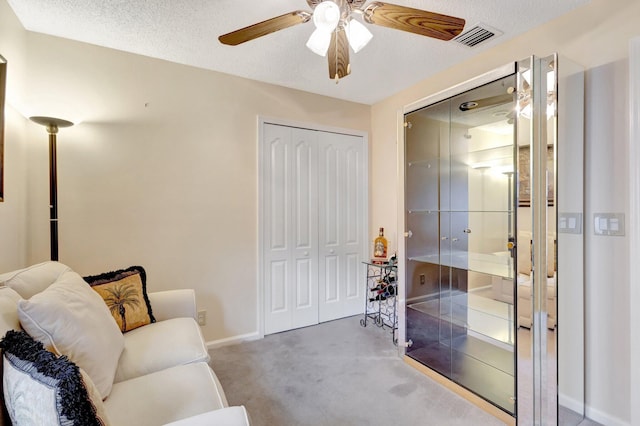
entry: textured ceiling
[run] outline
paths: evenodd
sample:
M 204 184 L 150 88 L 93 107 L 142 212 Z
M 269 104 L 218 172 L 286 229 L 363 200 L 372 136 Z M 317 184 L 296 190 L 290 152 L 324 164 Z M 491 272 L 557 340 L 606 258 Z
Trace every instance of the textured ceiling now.
M 342 99 L 368 104 L 375 103 L 459 62 L 565 13 L 590 0 L 393 0 L 393 3 L 465 18 L 466 28 L 481 22 L 505 33 L 472 49 L 452 41 L 446 42 L 373 25 L 368 25 L 375 38 L 357 54 L 351 53 L 351 75 L 336 83 L 329 79 L 326 58 L 315 55 L 304 46 L 314 28 L 311 22 L 283 30 L 234 47 L 222 45 L 217 39 L 218 35 L 279 15 L 296 10 L 310 10 L 305 0 L 238 1 L 233 0 L 7 0 L 24 26 L 29 30 L 203 68 Z M 551 52 L 531 52 L 541 54 Z

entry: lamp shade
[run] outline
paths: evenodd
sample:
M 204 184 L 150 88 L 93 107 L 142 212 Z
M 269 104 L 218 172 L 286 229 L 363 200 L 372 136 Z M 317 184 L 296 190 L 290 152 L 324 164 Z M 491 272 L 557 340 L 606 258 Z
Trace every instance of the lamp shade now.
M 320 29 L 316 29 L 312 34 L 305 45 L 312 51 L 317 54 L 321 56 L 326 56 L 330 44 L 331 38 L 331 32 L 327 32 Z
M 335 29 L 340 21 L 341 13 L 339 6 L 334 1 L 324 1 L 317 5 L 313 13 L 313 22 L 318 30 L 322 30 L 329 33 Z
M 358 20 L 353 19 L 348 22 L 346 30 L 347 37 L 350 45 L 354 52 L 357 53 L 366 46 L 373 36 L 371 32 L 362 24 Z

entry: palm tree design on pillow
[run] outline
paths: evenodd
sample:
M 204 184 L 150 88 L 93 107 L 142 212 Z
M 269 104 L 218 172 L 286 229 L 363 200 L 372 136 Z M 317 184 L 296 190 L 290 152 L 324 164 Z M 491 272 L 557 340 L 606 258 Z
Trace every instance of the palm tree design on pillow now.
M 129 307 L 133 309 L 139 305 L 139 300 L 135 288 L 130 284 L 121 284 L 104 290 L 109 294 L 104 299 L 108 307 L 114 316 L 117 314 L 121 317 L 121 330 L 123 333 L 127 330 L 126 317 L 126 308 Z

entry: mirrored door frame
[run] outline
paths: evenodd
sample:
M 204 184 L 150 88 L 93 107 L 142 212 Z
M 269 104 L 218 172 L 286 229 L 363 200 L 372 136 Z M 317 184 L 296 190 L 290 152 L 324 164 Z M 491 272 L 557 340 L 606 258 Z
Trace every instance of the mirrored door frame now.
M 629 223 L 630 233 L 630 246 L 629 259 L 636 259 L 640 257 L 640 170 L 637 166 L 640 162 L 640 37 L 636 37 L 630 41 L 629 51 L 630 101 L 629 171 L 630 175 L 629 195 L 630 215 Z M 636 309 L 640 300 L 640 287 L 631 284 L 630 288 L 631 324 L 637 324 L 640 320 L 640 310 Z M 640 397 L 640 369 L 634 368 L 631 372 L 631 384 L 630 401 L 638 401 Z M 631 359 L 637 359 L 640 355 L 640 334 L 631 332 Z M 640 424 L 640 404 L 631 404 L 631 424 Z M 640 275 L 640 263 L 631 261 L 629 265 L 629 276 L 634 277 Z
M 545 295 L 547 274 L 538 274 L 534 279 L 532 299 L 533 319 L 531 344 L 534 358 L 525 372 L 522 366 L 517 367 L 517 381 L 525 374 L 533 379 L 531 388 L 533 395 L 518 402 L 518 424 L 544 424 L 558 418 L 558 392 L 548 392 L 549 380 L 556 382 L 563 379 L 558 376 L 557 367 L 558 363 L 557 352 L 552 356 L 547 356 L 547 319 L 547 309 Z M 531 57 L 519 62 L 511 63 L 465 82 L 408 105 L 397 114 L 398 126 L 398 179 L 400 187 L 398 193 L 398 206 L 399 230 L 406 231 L 404 208 L 405 204 L 404 182 L 405 170 L 405 115 L 461 93 L 510 75 L 518 74 L 518 69 L 528 63 L 532 74 L 537 74 L 538 80 L 546 82 L 532 95 L 532 107 L 537 117 L 544 117 L 547 106 L 548 91 L 546 73 L 542 68 L 551 62 L 557 70 L 558 60 L 556 55 L 542 59 Z M 532 150 L 531 154 L 539 168 L 535 173 L 539 176 L 544 175 L 544 179 L 537 178 L 532 184 L 536 193 L 547 193 L 547 163 L 539 160 L 547 157 L 547 122 L 540 118 L 532 121 L 526 131 L 530 132 Z M 538 203 L 532 210 L 532 223 L 545 224 L 534 228 L 534 241 L 547 241 L 547 220 L 554 221 L 553 230 L 557 229 L 557 217 L 555 212 L 547 219 L 547 201 L 545 196 L 544 203 Z M 406 329 L 406 289 L 405 276 L 401 273 L 399 277 L 399 319 L 398 342 L 407 342 Z M 580 88 L 576 87 L 576 105 L 569 106 L 569 95 L 565 96 L 556 108 L 556 112 L 573 114 L 571 122 L 582 124 L 582 118 L 575 115 L 582 110 L 582 95 Z M 567 75 L 580 74 L 580 68 L 568 63 L 566 76 L 556 72 L 553 84 L 554 97 L 556 94 L 557 83 L 577 85 Z M 539 270 L 546 271 L 547 244 L 533 244 L 533 257 L 538 260 Z M 401 271 L 406 271 L 405 241 L 398 241 L 399 267 Z M 574 403 L 584 416 L 584 385 L 582 381 Z M 495 411 L 488 407 L 483 407 L 509 424 L 517 421 L 500 410 Z M 406 347 L 409 343 L 399 344 L 399 354 L 406 357 Z M 583 205 L 574 206 L 568 208 L 581 216 Z M 567 136 L 567 126 L 562 126 L 559 131 L 561 138 Z M 584 371 L 583 359 L 573 367 Z M 582 134 L 573 135 L 577 143 L 582 144 Z M 554 143 L 558 138 L 558 130 L 554 126 Z M 574 303 L 583 304 L 582 293 Z M 584 355 L 583 351 L 575 355 L 579 357 Z M 557 176 L 556 170 L 552 170 L 553 176 Z M 442 383 L 448 386 L 446 378 Z M 481 407 L 483 401 L 476 401 Z M 468 399 L 474 400 L 473 393 Z M 554 148 L 554 159 L 557 152 Z

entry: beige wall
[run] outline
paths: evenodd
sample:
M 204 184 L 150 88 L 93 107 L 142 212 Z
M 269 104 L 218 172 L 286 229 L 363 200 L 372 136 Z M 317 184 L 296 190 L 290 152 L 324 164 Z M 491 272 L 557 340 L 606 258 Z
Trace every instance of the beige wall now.
M 585 238 L 587 250 L 586 269 L 586 322 L 587 326 L 586 371 L 588 415 L 607 424 L 630 424 L 629 380 L 630 360 L 629 337 L 632 329 L 629 324 L 629 265 L 627 237 L 594 237 L 591 225 L 593 212 L 620 212 L 628 214 L 627 192 L 628 188 L 627 150 L 628 136 L 627 107 L 628 77 L 626 70 L 629 39 L 640 33 L 640 2 L 633 0 L 593 0 L 590 4 L 449 69 L 374 105 L 372 109 L 372 149 L 370 153 L 373 168 L 370 185 L 376 189 L 371 196 L 372 215 L 370 219 L 371 227 L 384 226 L 392 239 L 402 233 L 397 228 L 397 206 L 388 201 L 396 198 L 398 183 L 396 145 L 398 126 L 397 114 L 404 106 L 513 61 L 535 54 L 542 56 L 556 52 L 586 67 L 586 181 Z
M 26 121 L 15 109 L 12 105 L 24 85 L 24 75 L 26 67 L 26 34 L 5 1 L 0 1 L 0 54 L 8 61 L 7 90 L 7 103 L 5 107 L 5 130 L 4 189 L 5 201 L 0 203 L 0 271 L 12 270 L 25 264 L 28 239 L 27 235 L 26 172 L 27 161 L 26 154 Z
M 16 34 L 25 41 L 28 87 L 17 94 L 15 102 L 25 116 L 50 114 L 70 120 L 83 119 L 82 124 L 58 132 L 58 153 L 60 260 L 85 275 L 138 264 L 147 268 L 149 289 L 196 288 L 199 309 L 207 309 L 207 325 L 202 329 L 208 342 L 257 332 L 257 131 L 258 115 L 370 132 L 370 107 L 99 47 L 17 29 L 5 40 L 12 49 Z M 22 123 L 29 168 L 14 179 L 15 169 L 7 177 L 7 197 L 13 202 L 0 205 L 3 255 L 15 245 L 4 238 L 7 234 L 19 248 L 14 261 L 0 261 L 2 271 L 49 259 L 47 135 L 44 128 L 18 117 L 11 122 Z M 26 161 L 14 148 L 19 142 L 10 134 L 7 162 L 12 164 Z M 28 212 L 18 209 L 17 193 L 27 194 Z M 3 15 L 13 13 L 2 0 Z M 24 221 L 26 215 L 30 237 L 24 235 Z

